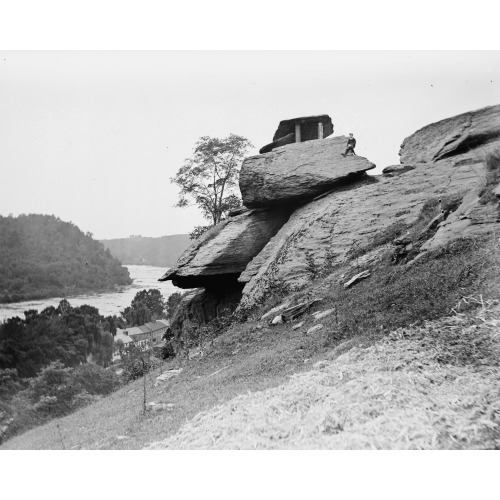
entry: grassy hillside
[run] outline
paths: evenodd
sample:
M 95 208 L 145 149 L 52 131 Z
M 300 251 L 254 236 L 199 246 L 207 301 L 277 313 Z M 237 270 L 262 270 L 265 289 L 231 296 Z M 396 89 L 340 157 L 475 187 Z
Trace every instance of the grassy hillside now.
M 117 285 L 128 285 L 132 282 L 126 268 L 97 241 L 93 239 L 90 233 L 85 234 L 75 225 L 61 220 L 51 215 L 30 214 L 17 217 L 0 217 L 0 302 L 13 302 L 32 299 L 74 295 L 79 293 L 110 290 Z
M 158 402 L 159 410 L 142 413 L 143 379 L 133 382 L 102 400 L 75 413 L 7 441 L 2 449 L 135 449 L 151 446 L 161 448 L 317 448 L 495 448 L 500 446 L 499 342 L 500 250 L 497 240 L 486 238 L 482 240 L 460 240 L 422 259 L 406 271 L 387 262 L 376 269 L 369 278 L 347 289 L 325 276 L 314 283 L 314 291 L 321 290 L 322 301 L 296 322 L 271 326 L 258 315 L 243 323 L 234 323 L 200 356 L 190 360 L 178 357 L 163 366 L 162 371 L 182 367 L 181 374 L 153 387 L 159 370 L 146 377 L 147 402 Z M 330 309 L 336 311 L 316 322 L 311 313 Z M 276 297 L 262 307 L 260 314 L 284 299 Z M 320 323 L 322 328 L 309 332 L 309 328 Z M 302 327 L 296 328 L 298 321 L 306 321 Z
M 112 255 L 120 260 L 123 264 L 140 264 L 158 266 L 172 267 L 183 252 L 192 242 L 187 234 L 181 234 L 177 235 L 172 235 L 155 238 L 151 237 L 143 237 L 139 236 L 135 237 L 116 239 L 101 240 L 102 244 L 110 251 Z

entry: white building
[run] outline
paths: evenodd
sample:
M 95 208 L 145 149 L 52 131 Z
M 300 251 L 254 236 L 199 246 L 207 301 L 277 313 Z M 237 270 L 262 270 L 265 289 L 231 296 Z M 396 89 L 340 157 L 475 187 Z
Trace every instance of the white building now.
M 118 329 L 114 338 L 115 342 L 118 340 L 122 340 L 125 348 L 131 343 L 143 348 L 156 345 L 160 343 L 163 336 L 169 327 L 169 322 L 166 320 L 158 320 L 156 321 L 147 323 L 144 325 L 126 328 L 127 329 Z M 120 359 L 119 354 L 115 354 L 112 361 Z

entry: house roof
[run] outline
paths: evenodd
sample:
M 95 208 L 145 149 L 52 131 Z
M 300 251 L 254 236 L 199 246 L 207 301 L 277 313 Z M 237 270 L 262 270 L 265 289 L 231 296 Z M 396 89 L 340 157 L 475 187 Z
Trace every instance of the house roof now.
M 150 331 L 154 331 L 165 328 L 165 327 L 170 325 L 166 324 L 160 320 L 156 320 L 158 321 L 146 323 L 144 326 L 150 329 Z
M 117 329 L 117 335 L 119 330 L 120 333 L 126 337 L 134 337 L 139 335 L 143 336 L 144 334 L 148 334 L 165 328 L 169 326 L 168 323 L 161 321 L 157 321 L 153 322 L 149 322 L 144 325 L 130 327 L 123 330 Z M 130 341 L 131 339 L 127 340 Z
M 118 329 L 117 330 L 114 339 L 114 341 L 120 340 L 125 344 L 130 343 L 132 340 L 128 335 L 124 333 L 124 330 Z
M 127 335 L 130 336 L 139 334 L 143 333 L 141 329 L 140 331 L 140 327 L 131 327 L 124 330 L 124 334 L 126 332 Z

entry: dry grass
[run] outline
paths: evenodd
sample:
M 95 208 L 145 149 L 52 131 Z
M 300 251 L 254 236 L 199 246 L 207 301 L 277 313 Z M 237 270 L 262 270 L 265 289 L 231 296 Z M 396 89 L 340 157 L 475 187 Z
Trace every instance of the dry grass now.
M 489 302 L 474 314 L 459 313 L 444 319 L 426 322 L 423 326 L 396 330 L 385 339 L 366 349 L 354 348 L 332 361 L 318 362 L 313 370 L 293 376 L 290 381 L 276 388 L 252 394 L 241 395 L 210 411 L 198 415 L 173 436 L 150 447 L 176 449 L 196 448 L 211 449 L 267 449 L 271 448 L 300 449 L 322 448 L 331 449 L 411 449 L 500 448 L 499 420 L 500 416 L 500 307 Z

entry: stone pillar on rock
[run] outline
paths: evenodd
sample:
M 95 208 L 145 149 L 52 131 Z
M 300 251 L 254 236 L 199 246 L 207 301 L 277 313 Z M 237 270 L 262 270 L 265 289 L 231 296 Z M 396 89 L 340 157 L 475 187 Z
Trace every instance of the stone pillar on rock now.
M 262 154 L 270 152 L 278 147 L 284 146 L 289 144 L 298 143 L 325 138 L 333 134 L 333 126 L 331 118 L 327 115 L 319 115 L 315 116 L 302 117 L 281 121 L 273 138 L 273 142 L 261 148 L 259 152 Z
M 295 123 L 295 141 L 296 143 L 300 143 L 301 141 L 301 128 L 300 123 Z

